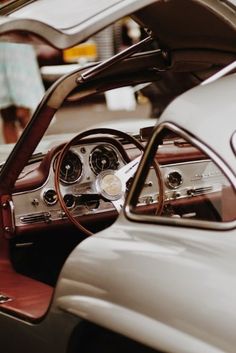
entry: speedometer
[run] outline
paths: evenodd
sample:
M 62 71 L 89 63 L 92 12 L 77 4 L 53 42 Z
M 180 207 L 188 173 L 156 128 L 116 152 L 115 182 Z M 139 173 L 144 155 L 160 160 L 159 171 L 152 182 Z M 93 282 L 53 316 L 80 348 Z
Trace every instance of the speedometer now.
M 60 171 L 60 180 L 66 184 L 70 184 L 76 182 L 80 177 L 82 173 L 82 163 L 79 156 L 75 153 L 71 151 L 68 151 L 62 161 Z
M 112 169 L 110 170 L 115 170 L 117 169 L 119 165 L 118 158 L 117 154 L 114 149 L 107 145 L 101 145 L 93 149 L 90 155 L 90 159 L 89 160 L 91 168 L 96 175 L 105 170 Z

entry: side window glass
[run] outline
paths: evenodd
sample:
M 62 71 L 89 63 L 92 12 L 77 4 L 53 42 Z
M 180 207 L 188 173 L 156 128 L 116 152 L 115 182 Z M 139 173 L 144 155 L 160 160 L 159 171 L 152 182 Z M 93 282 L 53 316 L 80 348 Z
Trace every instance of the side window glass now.
M 235 192 L 229 181 L 212 159 L 200 150 L 184 139 L 174 134 L 170 133 L 158 147 L 155 153 L 155 159 L 159 167 L 159 178 L 157 173 L 158 168 L 153 165 L 149 168 L 149 171 L 135 205 L 132 209 L 134 213 L 171 218 L 175 218 L 176 220 L 189 219 L 197 221 L 220 222 L 229 222 L 235 220 L 236 198 Z

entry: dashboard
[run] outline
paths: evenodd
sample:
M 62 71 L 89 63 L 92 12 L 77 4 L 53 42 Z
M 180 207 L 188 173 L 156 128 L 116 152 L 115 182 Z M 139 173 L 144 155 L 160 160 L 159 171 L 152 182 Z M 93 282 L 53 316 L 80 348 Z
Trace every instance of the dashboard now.
M 114 139 L 104 138 L 91 138 L 72 146 L 66 153 L 59 167 L 59 186 L 63 201 L 74 217 L 94 217 L 102 214 L 105 218 L 111 213 L 116 217 L 118 213 L 112 198 L 108 200 L 102 196 L 98 186 L 99 177 L 108 171 L 112 175 L 123 168 L 133 159 L 141 154 L 138 148 L 128 143 L 120 143 Z M 58 198 L 58 194 L 55 187 L 55 172 L 57 168 L 58 156 L 63 146 L 59 146 L 46 154 L 41 160 L 28 165 L 19 177 L 12 199 L 14 207 L 14 214 L 15 232 L 20 233 L 33 227 L 55 225 L 63 223 L 68 223 L 68 219 Z M 175 215 L 176 211 L 169 206 L 178 201 L 191 201 L 197 197 L 221 192 L 222 186 L 225 182 L 224 177 L 215 164 L 195 149 L 190 147 L 181 148 L 173 142 L 169 144 L 161 146 L 157 156 L 164 184 L 165 212 Z M 159 192 L 159 186 L 154 168 L 151 167 L 147 179 L 138 199 L 138 206 L 152 206 L 156 209 Z M 194 211 L 186 210 L 182 212 L 181 217 L 194 217 Z M 114 184 L 114 178 L 111 183 L 107 177 L 108 186 L 113 192 Z
M 106 212 L 110 210 L 114 210 L 114 205 L 97 196 L 96 183 L 97 176 L 103 171 L 108 170 L 117 170 L 127 163 L 127 157 L 113 145 L 109 143 L 99 142 L 95 143 L 89 143 L 73 146 L 66 154 L 60 166 L 60 188 L 65 204 L 74 214 L 74 216 L 79 216 L 97 213 Z M 56 221 L 65 219 L 66 216 L 60 205 L 55 187 L 55 172 L 58 159 L 58 151 L 55 151 L 52 157 L 47 162 L 50 168 L 46 168 L 48 174 L 44 184 L 34 189 L 17 192 L 13 195 L 15 222 L 16 227 L 29 224 L 40 223 L 50 223 Z M 34 174 L 35 170 L 32 166 L 31 171 L 24 174 L 23 179 L 27 178 L 30 184 L 30 174 Z

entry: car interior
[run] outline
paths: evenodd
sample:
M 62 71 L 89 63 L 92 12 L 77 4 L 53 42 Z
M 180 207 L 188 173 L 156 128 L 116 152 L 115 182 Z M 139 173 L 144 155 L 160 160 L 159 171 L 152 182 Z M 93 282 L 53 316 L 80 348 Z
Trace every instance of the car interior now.
M 5 232 L 0 237 L 0 310 L 30 322 L 39 322 L 47 314 L 62 267 L 72 250 L 84 239 L 110 226 L 117 218 L 132 184 L 133 177 L 148 140 L 153 132 L 153 127 L 140 129 L 139 133 L 134 135 L 110 128 L 98 128 L 79 133 L 79 121 L 77 135 L 66 143 L 57 144 L 47 152 L 32 154 L 56 112 L 65 100 L 80 100 L 119 87 L 146 84 L 141 93 L 149 98 L 156 113 L 157 121 L 165 108 L 176 96 L 197 85 L 236 58 L 234 27 L 197 3 L 181 0 L 186 15 L 178 17 L 178 2 L 159 2 L 136 12 L 132 18 L 145 28 L 147 17 L 150 25 L 141 41 L 104 62 L 93 64 L 69 74 L 55 82 L 48 90 L 29 124 L 6 162 L 2 166 L 0 179 L 1 185 L 2 226 Z M 140 179 L 139 191 L 134 194 L 132 213 L 139 216 L 150 216 L 154 222 L 189 221 L 196 225 L 232 221 L 228 197 L 221 196 L 230 194 L 231 188 L 223 174 L 207 154 L 193 144 L 181 131 L 177 132 L 168 128 L 152 150 L 147 175 Z M 207 172 L 209 176 L 206 181 L 201 176 Z M 28 149 L 27 140 L 33 145 Z

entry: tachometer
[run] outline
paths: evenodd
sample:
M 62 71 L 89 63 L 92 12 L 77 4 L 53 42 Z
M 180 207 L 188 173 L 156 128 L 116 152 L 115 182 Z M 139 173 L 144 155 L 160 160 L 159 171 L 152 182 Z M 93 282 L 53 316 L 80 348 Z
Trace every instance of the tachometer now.
M 119 165 L 117 153 L 110 146 L 106 145 L 102 145 L 97 147 L 91 152 L 89 161 L 90 163 L 91 168 L 96 175 L 100 173 L 100 172 L 108 169 L 115 170 L 117 169 Z
M 76 182 L 80 177 L 82 173 L 82 163 L 79 156 L 75 153 L 71 151 L 68 151 L 62 161 L 60 171 L 60 180 L 65 183 L 70 184 Z

